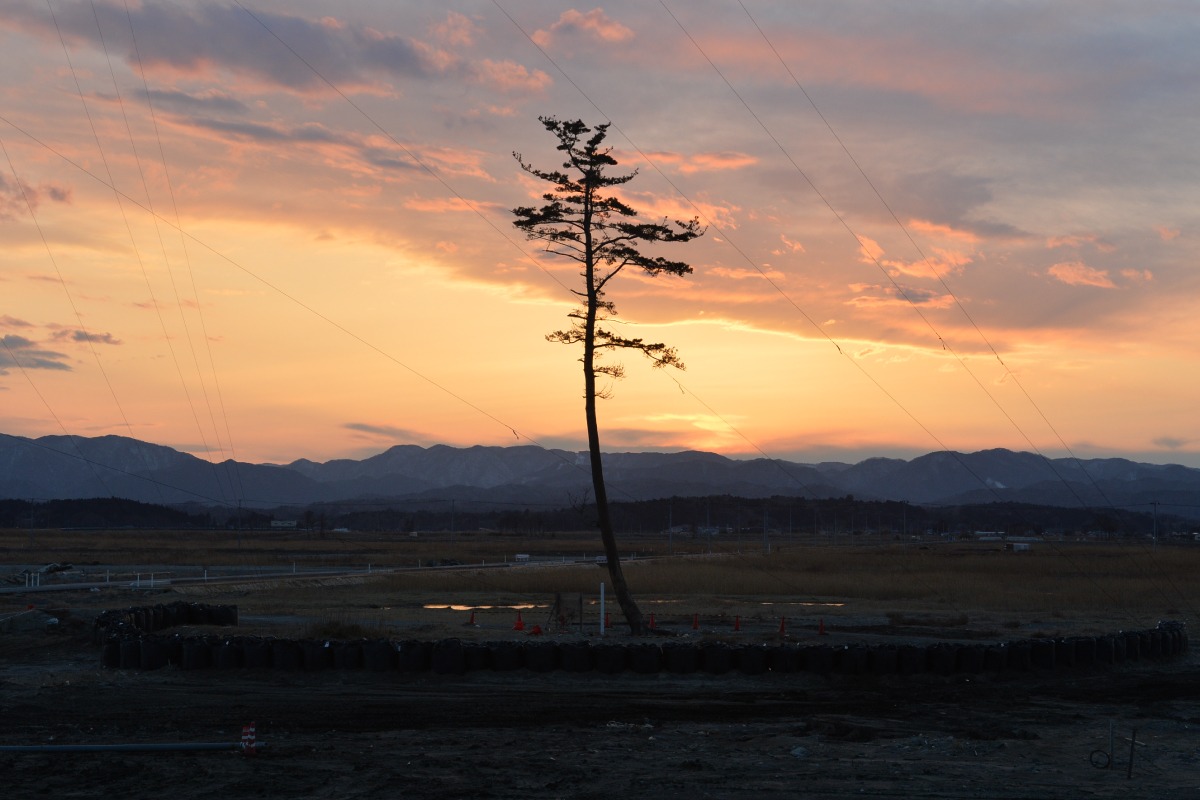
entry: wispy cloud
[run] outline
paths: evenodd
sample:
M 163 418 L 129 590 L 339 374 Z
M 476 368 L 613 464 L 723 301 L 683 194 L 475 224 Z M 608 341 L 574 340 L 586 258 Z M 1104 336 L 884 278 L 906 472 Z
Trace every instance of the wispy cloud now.
M 72 195 L 71 189 L 56 183 L 29 184 L 22 180 L 19 184 L 4 172 L 0 172 L 0 221 L 28 217 L 30 205 L 36 212 L 44 198 L 57 203 L 70 203 Z
M 1047 273 L 1052 277 L 1065 284 L 1075 286 L 1089 286 L 1101 288 L 1116 288 L 1116 286 L 1105 271 L 1091 267 L 1081 262 L 1061 262 L 1048 268 Z
M 682 174 L 737 170 L 752 166 L 760 162 L 757 157 L 737 151 L 703 152 L 691 154 L 663 151 L 645 153 L 649 159 L 657 164 L 675 166 Z
M 342 425 L 345 429 L 368 435 L 374 438 L 401 442 L 405 443 L 424 442 L 429 439 L 426 435 L 413 429 L 404 428 L 390 425 L 352 422 Z
M 18 335 L 10 334 L 0 337 L 0 374 L 8 374 L 9 369 L 18 368 L 29 370 L 47 370 L 70 371 L 71 367 L 67 362 L 69 358 L 66 354 L 42 348 L 38 343 Z
M 114 345 L 118 345 L 122 344 L 121 340 L 117 338 L 110 333 L 97 333 L 77 329 L 73 330 L 61 330 L 57 331 L 53 334 L 53 338 L 61 340 L 68 340 L 76 342 L 87 342 Z

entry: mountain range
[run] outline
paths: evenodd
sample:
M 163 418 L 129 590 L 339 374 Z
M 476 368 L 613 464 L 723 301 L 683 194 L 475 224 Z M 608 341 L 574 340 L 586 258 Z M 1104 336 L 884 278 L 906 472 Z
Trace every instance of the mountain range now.
M 487 504 L 576 505 L 591 498 L 587 454 L 527 446 L 478 446 L 468 447 L 399 445 L 363 460 L 339 459 L 321 463 L 303 459 L 285 465 L 227 461 L 215 463 L 167 447 L 120 436 L 48 436 L 35 439 L 0 435 L 0 498 L 35 500 L 117 497 L 167 505 L 190 504 L 261 509 L 326 503 L 444 503 L 450 500 Z M 1125 459 L 1050 459 L 1032 453 L 995 449 L 971 453 L 933 452 L 913 459 L 873 458 L 854 464 L 831 462 L 807 464 L 774 459 L 735 460 L 709 452 L 611 453 L 603 455 L 611 500 L 645 500 L 676 496 L 730 495 L 750 498 L 780 495 L 813 498 L 853 496 L 859 499 L 906 501 L 917 505 L 961 505 L 1007 501 L 1066 507 L 1141 507 L 1148 511 L 1156 502 L 1168 513 L 1200 519 L 1200 469 L 1133 462 Z

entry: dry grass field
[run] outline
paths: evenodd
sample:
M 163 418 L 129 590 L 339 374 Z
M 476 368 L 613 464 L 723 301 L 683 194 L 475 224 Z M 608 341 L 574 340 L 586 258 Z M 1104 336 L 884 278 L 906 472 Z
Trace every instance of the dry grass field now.
M 722 632 L 737 620 L 746 632 L 777 633 L 781 619 L 798 630 L 826 621 L 827 625 L 946 628 L 947 634 L 999 638 L 1149 627 L 1168 617 L 1195 625 L 1200 604 L 1200 546 L 1040 542 L 1027 552 L 1007 552 L 1000 542 L 828 540 L 772 539 L 769 554 L 760 539 L 693 541 L 642 536 L 624 539 L 626 575 L 645 612 L 667 626 L 688 627 L 699 615 L 708 631 Z M 104 590 L 85 600 L 108 607 L 170 601 L 175 596 L 240 606 L 244 620 L 279 620 L 293 629 L 299 624 L 397 634 L 440 627 L 455 631 L 473 610 L 482 632 L 505 629 L 518 608 L 543 623 L 556 599 L 573 623 L 598 617 L 599 592 L 608 572 L 593 562 L 599 546 L 592 534 L 561 532 L 534 538 L 493 534 L 343 534 L 322 538 L 301 532 L 5 531 L 0 532 L 0 563 L 12 586 L 20 569 L 53 563 L 73 565 L 72 571 L 44 577 L 42 583 L 89 580 L 109 581 Z M 516 564 L 517 553 L 530 556 L 531 562 Z M 236 582 L 217 582 L 229 576 L 242 576 Z

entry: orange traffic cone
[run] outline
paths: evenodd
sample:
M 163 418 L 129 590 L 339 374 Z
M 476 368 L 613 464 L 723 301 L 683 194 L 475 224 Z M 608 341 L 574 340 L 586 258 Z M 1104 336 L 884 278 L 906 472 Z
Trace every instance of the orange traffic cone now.
M 652 630 L 656 628 L 656 624 L 655 615 L 651 611 L 649 619 L 648 628 Z
M 827 635 L 827 631 L 826 631 L 823 619 L 822 617 L 819 621 L 818 635 Z
M 735 616 L 735 621 L 733 630 L 736 632 L 740 632 L 741 629 L 740 624 L 740 616 Z
M 513 631 L 522 631 L 525 629 L 525 625 L 522 619 L 520 610 L 518 612 L 516 621 L 513 627 Z
M 698 614 L 694 614 L 693 618 L 692 627 L 693 630 L 699 630 Z
M 786 618 L 781 616 L 781 620 L 778 634 L 781 638 L 786 636 Z

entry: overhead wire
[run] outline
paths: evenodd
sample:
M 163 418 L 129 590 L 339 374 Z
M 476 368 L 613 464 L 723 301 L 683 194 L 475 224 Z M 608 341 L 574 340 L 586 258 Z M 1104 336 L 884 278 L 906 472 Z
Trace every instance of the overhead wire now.
M 186 239 L 181 233 L 179 239 L 187 274 L 189 278 L 201 331 L 201 338 L 207 355 L 220 414 L 223 421 L 230 458 L 221 462 L 234 474 L 231 486 L 236 482 L 236 496 L 243 499 L 245 491 L 237 465 L 236 452 L 209 335 L 204 308 L 196 283 Z M 134 58 L 145 94 L 147 107 L 158 147 L 159 157 L 177 229 L 182 231 L 182 223 L 175 191 L 150 88 L 147 79 L 128 0 L 123 0 Z M 220 430 L 213 415 L 213 409 L 193 346 L 193 357 L 196 361 L 197 372 L 219 449 L 224 452 L 220 438 Z M 100 24 L 95 5 L 95 0 L 91 0 L 93 12 L 96 17 L 98 32 Z M 105 45 L 105 54 L 112 72 L 111 58 Z M 181 301 L 180 312 L 183 317 L 183 305 Z
M 49 0 L 45 1 L 75 85 L 76 91 L 98 149 L 101 161 L 108 175 L 115 192 L 115 179 L 81 86 L 79 82 L 78 75 L 52 5 Z M 117 205 L 136 260 L 140 268 L 158 318 L 162 332 L 175 362 L 176 368 L 186 394 L 186 385 L 167 332 L 164 319 L 151 285 L 140 250 L 137 245 L 128 217 L 118 194 L 113 194 Z M 134 436 L 128 417 L 95 347 L 94 341 L 83 324 L 81 316 L 70 292 L 68 283 L 54 262 L 61 283 L 96 361 L 130 436 Z M 199 428 L 199 421 L 192 407 L 193 418 Z
M 164 268 L 167 274 L 184 334 L 196 371 L 202 395 L 220 447 L 219 434 L 212 412 L 212 407 L 196 353 L 194 342 L 160 225 L 153 214 L 154 227 L 163 261 Z M 124 100 L 114 69 L 97 10 L 93 0 L 91 6 L 99 40 L 105 57 L 117 102 L 141 185 L 146 199 L 146 205 L 153 213 L 154 207 L 153 200 Z M 138 256 L 151 301 L 158 315 L 164 339 L 176 368 L 185 399 L 191 412 L 207 460 L 211 463 L 211 450 L 180 362 L 167 330 L 161 307 L 152 287 L 139 251 Z M 111 181 L 116 182 L 98 133 L 93 122 L 92 132 Z M 126 225 L 134 251 L 138 250 L 131 228 L 126 219 Z M 220 470 L 213 464 L 214 473 L 220 486 Z M 80 89 L 80 99 L 86 109 L 86 101 Z M 49 8 L 51 0 L 45 0 Z

